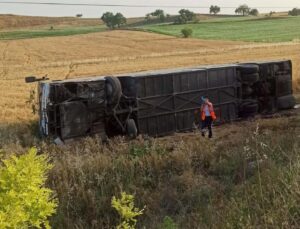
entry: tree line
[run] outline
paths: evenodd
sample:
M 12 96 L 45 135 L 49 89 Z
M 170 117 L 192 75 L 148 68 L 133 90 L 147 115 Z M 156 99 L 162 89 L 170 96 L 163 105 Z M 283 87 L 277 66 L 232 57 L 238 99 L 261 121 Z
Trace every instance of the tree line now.
M 179 10 L 178 15 L 173 17 L 169 14 L 166 14 L 162 9 L 158 9 L 153 12 L 146 14 L 145 19 L 146 23 L 151 21 L 156 20 L 162 23 L 168 21 L 172 17 L 172 19 L 175 24 L 185 24 L 196 20 L 196 14 L 188 9 L 183 9 Z M 123 14 L 119 13 L 114 14 L 111 12 L 107 12 L 102 15 L 101 19 L 106 25 L 108 27 L 112 29 L 119 28 L 124 25 L 125 25 L 127 21 Z M 248 5 L 244 4 L 239 6 L 234 10 L 237 15 L 248 16 L 259 16 L 259 11 L 255 8 L 250 8 Z M 221 12 L 221 7 L 215 5 L 211 5 L 209 9 L 209 13 L 215 15 Z M 296 16 L 300 15 L 300 9 L 295 8 L 288 12 L 290 16 Z M 270 15 L 271 15 L 275 12 L 271 12 Z

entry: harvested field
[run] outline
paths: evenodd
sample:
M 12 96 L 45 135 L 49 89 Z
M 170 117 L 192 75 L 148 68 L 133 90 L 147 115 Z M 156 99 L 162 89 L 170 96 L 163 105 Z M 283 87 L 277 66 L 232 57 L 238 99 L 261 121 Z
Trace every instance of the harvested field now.
M 71 17 L 36 17 L 12 15 L 0 15 L 0 30 L 12 30 L 30 28 L 38 27 L 63 26 L 92 26 L 101 24 L 99 19 L 86 19 Z
M 43 38 L 6 41 L 0 41 L 0 87 L 1 105 L 0 119 L 2 123 L 13 123 L 34 119 L 30 107 L 25 103 L 29 96 L 30 89 L 35 88 L 36 85 L 26 85 L 23 78 L 28 75 L 48 76 L 52 79 L 60 79 L 84 76 L 101 75 L 156 69 L 212 64 L 232 63 L 240 61 L 274 59 L 293 59 L 294 69 L 295 85 L 295 89 L 299 90 L 300 59 L 299 55 L 300 49 L 300 43 L 296 42 L 270 44 L 221 41 L 206 41 L 195 39 L 184 39 L 150 33 L 127 31 L 113 31 L 67 37 Z

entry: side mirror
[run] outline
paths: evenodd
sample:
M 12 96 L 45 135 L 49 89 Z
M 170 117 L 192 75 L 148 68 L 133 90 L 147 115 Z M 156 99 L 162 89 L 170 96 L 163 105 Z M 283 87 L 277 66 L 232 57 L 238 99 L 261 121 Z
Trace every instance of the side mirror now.
M 50 79 L 46 77 L 48 76 L 41 77 L 43 78 L 38 78 L 34 76 L 27 76 L 29 77 L 25 77 L 25 82 L 27 83 L 31 83 L 41 81 L 48 80 Z

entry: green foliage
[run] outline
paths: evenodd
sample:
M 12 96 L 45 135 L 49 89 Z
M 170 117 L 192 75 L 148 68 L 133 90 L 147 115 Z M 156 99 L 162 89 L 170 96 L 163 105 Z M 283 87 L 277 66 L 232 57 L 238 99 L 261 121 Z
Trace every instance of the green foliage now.
M 193 30 L 193 37 L 195 38 L 213 40 L 229 40 L 238 41 L 261 42 L 278 42 L 291 41 L 300 37 L 300 32 L 299 27 L 300 21 L 300 17 L 264 18 L 259 18 L 259 19 L 252 17 L 236 17 L 213 19 L 202 21 L 196 24 L 191 24 L 187 25 Z M 170 24 L 166 25 L 147 25 L 142 28 L 144 29 L 163 34 L 176 36 L 178 37 L 182 35 L 181 30 L 187 26 L 185 25 L 175 25 Z
M 190 28 L 183 28 L 181 31 L 181 32 L 184 37 L 184 38 L 188 38 L 188 37 L 192 36 L 193 30 Z
M 300 14 L 300 9 L 298 8 L 293 8 L 292 10 L 287 13 L 291 16 L 299 16 Z
M 210 14 L 214 14 L 214 15 L 218 14 L 221 10 L 221 8 L 219 6 L 215 5 L 211 5 L 210 8 Z
M 189 22 L 194 20 L 196 15 L 194 14 L 195 13 L 186 9 L 181 9 L 179 12 L 179 16 L 176 18 L 175 23 L 176 24 L 185 24 Z
M 112 29 L 116 28 L 116 27 L 120 28 L 122 25 L 126 24 L 126 18 L 120 13 L 116 13 L 115 15 L 111 12 L 107 12 L 102 15 L 101 19 L 106 25 L 108 27 Z
M 49 189 L 44 187 L 46 179 L 47 179 L 46 174 L 52 167 L 48 162 L 46 155 L 37 155 L 37 151 L 34 147 L 26 154 L 19 157 L 12 156 L 11 158 L 3 161 L 3 166 L 0 167 L 0 228 L 26 228 L 30 227 L 41 228 L 45 227 L 50 228 L 47 218 L 55 213 L 55 209 L 57 205 L 56 201 L 51 197 L 53 192 Z
M 178 229 L 178 226 L 171 217 L 167 216 L 165 218 L 164 216 L 163 225 L 162 223 L 161 229 Z
M 151 150 L 148 145 L 149 144 L 146 144 L 141 146 L 137 145 L 132 145 L 130 148 L 130 155 L 134 157 L 141 157 L 146 155 L 151 152 Z
M 114 18 L 115 23 L 119 29 L 122 25 L 125 25 L 127 21 L 125 17 L 120 13 L 116 13 L 115 17 Z
M 244 4 L 242 5 L 241 5 L 237 8 L 236 8 L 235 12 L 236 14 L 240 14 L 244 16 L 249 15 L 250 9 L 250 7 L 248 5 Z
M 252 9 L 249 11 L 249 15 L 256 16 L 258 16 L 259 12 L 257 9 Z
M 126 194 L 126 192 L 122 192 L 121 194 L 121 198 L 119 199 L 114 196 L 113 197 L 111 201 L 111 204 L 114 209 L 118 212 L 121 218 L 122 222 L 117 227 L 117 229 L 134 229 L 136 225 L 137 221 L 135 218 L 136 217 L 143 214 L 144 208 L 140 210 L 139 208 L 134 207 L 134 196 L 129 194 Z
M 166 18 L 165 12 L 163 10 L 159 9 L 155 10 L 155 11 L 151 13 L 146 15 L 146 18 L 149 18 L 151 16 L 158 18 L 160 21 L 160 22 L 164 22 Z
M 145 141 L 138 144 L 137 143 L 133 144 L 130 144 L 129 149 L 129 153 L 131 157 L 135 158 L 139 158 L 150 154 L 154 152 L 155 154 L 160 155 L 165 155 L 166 153 L 166 152 L 165 148 L 158 145 L 152 144 L 152 143 L 148 141 Z

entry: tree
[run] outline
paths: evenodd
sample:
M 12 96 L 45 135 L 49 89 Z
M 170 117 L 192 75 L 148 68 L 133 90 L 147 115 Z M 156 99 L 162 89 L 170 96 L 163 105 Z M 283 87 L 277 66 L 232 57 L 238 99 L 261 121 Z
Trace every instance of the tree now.
M 249 11 L 249 15 L 256 16 L 258 16 L 259 12 L 257 9 L 252 9 Z
M 48 171 L 53 167 L 48 162 L 48 158 L 44 155 L 37 155 L 37 150 L 34 148 L 27 153 L 19 157 L 14 156 L 9 159 L 3 160 L 0 166 L 0 228 L 50 228 L 47 218 L 55 213 L 55 210 L 57 206 L 57 200 L 52 198 L 53 192 L 45 186 Z
M 292 10 L 287 13 L 291 16 L 299 16 L 300 14 L 300 9 L 298 8 L 293 8 Z
M 77 19 L 78 18 L 80 18 L 84 15 L 82 14 L 76 14 Z
M 190 21 L 193 21 L 195 19 L 195 15 L 194 12 L 190 11 L 186 9 L 181 9 L 179 12 L 179 16 L 176 18 L 175 23 L 178 24 L 185 24 Z
M 120 13 L 116 13 L 115 15 L 111 12 L 107 12 L 103 14 L 101 18 L 104 23 L 105 23 L 107 27 L 114 29 L 117 25 L 117 27 L 122 27 L 120 26 L 126 24 L 126 18 Z
M 220 8 L 219 6 L 215 5 L 216 6 L 212 5 L 210 7 L 210 14 L 214 13 L 213 14 L 215 15 L 219 13 L 221 9 Z
M 126 24 L 127 21 L 125 17 L 120 13 L 116 13 L 116 15 L 114 17 L 114 22 L 118 27 L 119 29 L 122 25 Z
M 150 13 L 150 15 L 156 17 L 157 18 L 162 22 L 164 22 L 166 17 L 164 11 L 160 9 L 155 10 L 154 12 Z
M 103 14 L 101 18 L 102 20 L 106 25 L 106 26 L 110 28 L 114 28 L 114 14 L 111 12 L 107 12 Z
M 250 9 L 248 6 L 249 5 L 243 4 L 245 5 L 240 5 L 235 11 L 236 14 L 242 14 L 244 16 L 249 15 Z
M 149 12 L 147 15 L 146 13 L 145 19 L 148 23 L 151 19 L 151 14 Z

